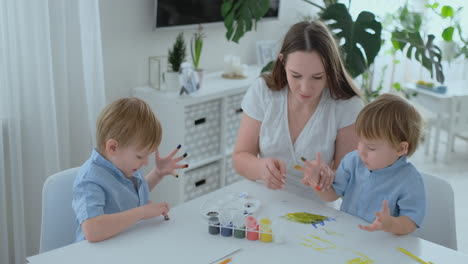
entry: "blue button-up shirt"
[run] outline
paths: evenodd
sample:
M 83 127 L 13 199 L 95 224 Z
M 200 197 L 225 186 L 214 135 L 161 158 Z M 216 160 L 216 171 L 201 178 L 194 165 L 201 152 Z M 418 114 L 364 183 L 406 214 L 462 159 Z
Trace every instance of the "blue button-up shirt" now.
M 371 224 L 375 220 L 375 216 L 374 212 L 382 210 L 382 201 L 387 200 L 391 216 L 401 216 L 405 215 L 412 219 L 418 227 L 421 225 L 425 214 L 426 203 L 425 196 L 425 189 L 421 175 L 411 163 L 407 161 L 406 156 L 402 156 L 393 164 L 385 168 L 371 171 L 365 167 L 358 154 L 358 151 L 353 151 L 344 157 L 336 173 L 333 187 L 338 195 L 343 196 L 343 201 L 341 206 L 341 210 L 348 213 L 362 218 Z
M 76 231 L 76 241 L 80 241 L 85 239 L 81 227 L 82 222 L 89 218 L 93 218 L 100 215 L 118 213 L 147 204 L 149 199 L 149 186 L 139 170 L 133 176 L 137 183 L 138 191 L 136 190 L 135 185 L 132 180 L 128 178 L 112 163 L 105 158 L 94 149 L 90 157 L 81 167 L 73 185 L 73 200 L 72 204 L 78 223 L 78 227 Z

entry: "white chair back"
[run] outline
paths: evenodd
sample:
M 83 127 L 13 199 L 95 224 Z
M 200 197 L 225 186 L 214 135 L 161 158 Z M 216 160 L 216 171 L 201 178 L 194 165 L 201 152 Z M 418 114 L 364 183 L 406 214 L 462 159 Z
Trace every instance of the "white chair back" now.
M 423 173 L 423 177 L 426 193 L 426 215 L 422 225 L 414 234 L 416 236 L 421 238 L 455 250 L 457 250 L 456 225 L 455 215 L 454 196 L 453 190 L 450 184 L 444 179 Z
M 43 186 L 42 199 L 42 219 L 40 245 L 39 253 L 41 253 L 73 243 L 75 240 L 75 233 L 77 225 L 74 212 L 72 207 L 73 185 L 74 180 L 78 172 L 79 168 L 72 168 L 49 176 Z

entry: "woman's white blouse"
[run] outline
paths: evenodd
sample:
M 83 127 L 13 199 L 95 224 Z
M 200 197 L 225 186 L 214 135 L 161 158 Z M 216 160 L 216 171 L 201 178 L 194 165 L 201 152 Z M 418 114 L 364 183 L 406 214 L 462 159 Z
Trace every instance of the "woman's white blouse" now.
M 317 200 L 318 198 L 311 189 L 300 182 L 304 174 L 294 169 L 294 165 L 304 165 L 299 157 L 304 157 L 309 160 L 315 160 L 316 152 L 321 152 L 323 161 L 330 164 L 334 157 L 336 137 L 339 129 L 352 125 L 363 106 L 362 100 L 357 96 L 347 100 L 332 100 L 328 89 L 324 89 L 318 107 L 305 126 L 293 145 L 290 135 L 287 108 L 287 97 L 289 88 L 285 88 L 279 91 L 273 91 L 268 88 L 263 78 L 259 77 L 248 90 L 242 101 L 242 109 L 246 115 L 261 122 L 259 140 L 260 158 L 273 158 L 283 160 L 286 165 L 286 190 L 307 197 Z

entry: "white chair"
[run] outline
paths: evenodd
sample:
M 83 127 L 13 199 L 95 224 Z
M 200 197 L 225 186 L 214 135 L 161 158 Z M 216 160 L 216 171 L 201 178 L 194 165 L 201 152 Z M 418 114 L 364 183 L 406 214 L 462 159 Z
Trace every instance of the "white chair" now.
M 413 106 L 417 109 L 421 116 L 423 120 L 424 124 L 424 139 L 423 137 L 425 148 L 425 154 L 428 155 L 429 153 L 431 140 L 432 138 L 432 133 L 433 127 L 434 129 L 437 124 L 437 119 L 436 114 L 429 110 L 427 108 L 416 102 L 412 102 Z M 434 138 L 434 145 L 439 144 L 439 142 L 438 138 Z M 436 153 L 434 153 L 434 155 L 433 160 L 436 161 Z
M 39 253 L 41 253 L 61 247 L 73 243 L 75 240 L 75 233 L 77 226 L 74 212 L 72 208 L 72 190 L 74 180 L 78 172 L 79 168 L 73 168 L 59 172 L 48 177 L 43 186 L 42 199 L 42 219 L 40 245 Z
M 423 177 L 426 193 L 426 215 L 422 225 L 414 234 L 416 236 L 421 238 L 455 250 L 457 250 L 456 225 L 455 217 L 454 196 L 453 190 L 450 184 L 444 179 L 423 173 Z
M 455 138 L 458 137 L 467 141 L 468 137 L 468 96 L 454 96 L 454 102 L 455 108 L 452 119 L 454 119 L 450 127 L 449 125 L 448 142 L 448 147 L 450 147 L 451 151 L 454 151 Z M 448 158 L 450 161 L 450 153 L 448 152 L 447 160 Z

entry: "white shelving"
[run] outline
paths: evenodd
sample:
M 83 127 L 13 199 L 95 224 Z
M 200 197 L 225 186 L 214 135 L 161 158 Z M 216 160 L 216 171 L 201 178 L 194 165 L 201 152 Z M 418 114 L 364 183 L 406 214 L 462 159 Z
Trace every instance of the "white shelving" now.
M 155 202 L 167 201 L 172 206 L 182 203 L 235 182 L 242 178 L 233 170 L 231 156 L 236 139 L 240 120 L 242 115 L 241 102 L 246 90 L 259 75 L 260 67 L 250 66 L 247 78 L 243 79 L 225 79 L 221 77 L 221 72 L 217 72 L 206 75 L 203 81 L 203 87 L 194 94 L 181 96 L 174 92 L 161 92 L 148 87 L 139 87 L 134 89 L 133 95 L 143 99 L 150 105 L 162 124 L 163 130 L 163 138 L 159 150 L 161 155 L 166 155 L 179 144 L 183 145 L 178 155 L 188 152 L 188 157 L 182 162 L 190 164 L 188 168 L 179 170 L 179 179 L 168 175 L 156 186 L 151 195 L 151 199 Z M 146 174 L 154 165 L 154 159 L 144 171 Z

